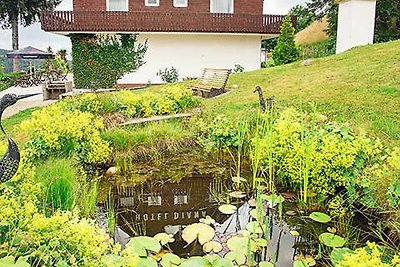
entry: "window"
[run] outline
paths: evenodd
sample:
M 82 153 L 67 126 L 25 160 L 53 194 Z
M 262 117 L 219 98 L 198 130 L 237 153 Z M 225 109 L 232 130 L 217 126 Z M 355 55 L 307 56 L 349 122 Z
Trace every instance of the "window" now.
M 213 13 L 233 13 L 234 7 L 234 0 L 210 0 L 210 12 Z
M 161 206 L 162 199 L 161 196 L 148 196 L 148 206 Z
M 181 205 L 188 204 L 188 196 L 186 195 L 174 195 L 174 205 Z
M 129 0 L 107 0 L 107 10 L 110 11 L 129 11 Z
M 145 0 L 145 5 L 148 6 L 159 6 L 159 0 Z
M 174 0 L 174 7 L 188 7 L 188 0 Z

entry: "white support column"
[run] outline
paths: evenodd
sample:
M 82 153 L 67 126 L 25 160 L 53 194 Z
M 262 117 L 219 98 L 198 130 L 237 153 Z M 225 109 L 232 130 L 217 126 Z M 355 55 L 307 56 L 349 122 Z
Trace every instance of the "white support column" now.
M 339 3 L 339 15 L 338 19 L 337 42 L 336 53 L 338 54 L 354 47 L 362 45 L 373 44 L 375 22 L 376 4 L 376 0 L 341 0 Z

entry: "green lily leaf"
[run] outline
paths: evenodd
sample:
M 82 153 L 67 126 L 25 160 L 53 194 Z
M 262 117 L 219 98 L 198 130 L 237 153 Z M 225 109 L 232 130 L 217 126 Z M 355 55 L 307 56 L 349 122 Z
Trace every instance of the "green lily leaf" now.
M 317 222 L 323 223 L 327 223 L 327 222 L 331 221 L 331 217 L 328 215 L 324 213 L 320 212 L 312 212 L 309 216 L 311 219 Z
M 238 199 L 246 197 L 246 194 L 243 192 L 239 191 L 236 191 L 229 193 L 229 196 L 233 198 L 238 198 Z
M 236 262 L 237 265 L 241 265 L 245 264 L 246 260 L 245 252 L 235 251 L 230 251 L 223 257 L 226 259 L 231 262 Z
M 135 237 L 130 240 L 127 245 L 125 250 L 126 250 L 133 253 L 131 254 L 137 254 L 141 257 L 146 257 L 147 255 L 147 251 L 151 251 L 152 252 L 157 253 L 161 250 L 161 246 L 159 242 L 159 241 L 154 238 L 145 236 L 141 236 L 139 237 Z
M 0 259 L 0 266 L 3 267 L 28 267 L 32 266 L 27 262 L 28 257 L 21 257 L 16 261 L 15 262 L 15 257 L 11 256 L 7 256 L 7 257 Z
M 237 208 L 236 206 L 229 204 L 226 204 L 222 205 L 218 208 L 221 213 L 228 215 L 234 214 L 236 212 Z
M 192 257 L 185 261 L 179 266 L 181 267 L 208 267 L 211 265 L 210 261 L 203 257 L 197 256 L 193 257 Z
M 158 267 L 157 261 L 152 258 L 139 258 L 138 262 L 136 266 L 139 267 Z
M 165 245 L 169 243 L 173 243 L 175 240 L 171 234 L 161 233 L 159 233 L 157 234 L 153 237 L 161 243 L 161 245 Z
M 241 253 L 247 253 L 248 249 L 248 243 L 249 237 L 238 236 L 234 236 L 227 240 L 227 247 L 232 251 L 238 252 Z M 255 241 L 251 240 L 250 243 L 250 250 L 253 252 L 257 251 L 258 247 Z
M 211 217 L 207 215 L 206 218 L 202 218 L 198 221 L 201 223 L 208 224 L 206 225 L 211 225 L 215 224 L 215 220 Z
M 246 228 L 250 233 L 261 234 L 263 233 L 263 231 L 262 227 L 261 227 L 259 222 L 255 221 L 251 221 L 253 222 L 249 222 L 246 226 Z
M 345 239 L 341 237 L 331 233 L 323 233 L 319 236 L 319 240 L 325 245 L 329 247 L 336 248 L 342 247 L 345 243 Z
M 212 267 L 233 267 L 233 265 L 232 261 L 228 260 L 229 259 L 222 258 L 217 254 L 210 254 L 203 257 L 210 261 Z
M 202 245 L 211 240 L 214 238 L 215 232 L 213 228 L 208 225 L 201 223 L 196 223 L 191 225 L 190 225 L 185 228 L 182 233 L 182 238 L 189 244 L 198 239 L 200 243 Z
M 181 260 L 182 261 L 179 256 L 176 255 L 171 253 L 168 253 L 163 256 L 161 261 L 160 263 L 162 267 L 173 267 L 178 265 L 181 264 Z
M 203 248 L 204 252 L 209 253 L 211 252 L 218 253 L 221 251 L 222 251 L 222 246 L 219 242 L 213 241 L 209 241 L 203 245 Z
M 270 262 L 266 262 L 264 261 L 259 263 L 259 267 L 274 267 L 274 264 Z

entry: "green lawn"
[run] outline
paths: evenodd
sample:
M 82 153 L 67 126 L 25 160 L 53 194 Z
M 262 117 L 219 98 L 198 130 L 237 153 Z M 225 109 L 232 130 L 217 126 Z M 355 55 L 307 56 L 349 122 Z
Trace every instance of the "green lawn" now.
M 238 89 L 226 96 L 207 101 L 205 105 L 215 113 L 223 113 L 235 117 L 240 113 L 247 112 L 258 106 L 258 96 L 252 92 L 256 85 L 262 86 L 265 97 L 275 95 L 277 107 L 292 105 L 306 109 L 311 109 L 311 105 L 315 104 L 318 111 L 327 115 L 333 120 L 340 122 L 348 122 L 356 128 L 362 129 L 371 135 L 380 138 L 389 144 L 400 145 L 400 39 L 399 41 L 356 48 L 343 54 L 314 60 L 310 66 L 303 66 L 298 62 L 288 65 L 266 69 L 232 75 L 229 82 L 229 86 L 238 85 Z

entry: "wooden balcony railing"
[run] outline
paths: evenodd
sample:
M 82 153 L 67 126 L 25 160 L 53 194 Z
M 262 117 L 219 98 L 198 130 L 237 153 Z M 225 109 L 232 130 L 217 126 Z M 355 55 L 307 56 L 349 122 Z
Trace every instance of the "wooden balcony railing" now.
M 201 13 L 167 12 L 150 12 L 146 11 L 128 12 L 86 11 L 44 11 L 41 16 L 41 23 L 43 31 L 56 32 L 160 32 L 188 32 L 211 33 L 237 33 L 278 34 L 283 20 L 284 16 L 274 15 L 229 14 Z M 293 24 L 297 20 L 293 17 Z

